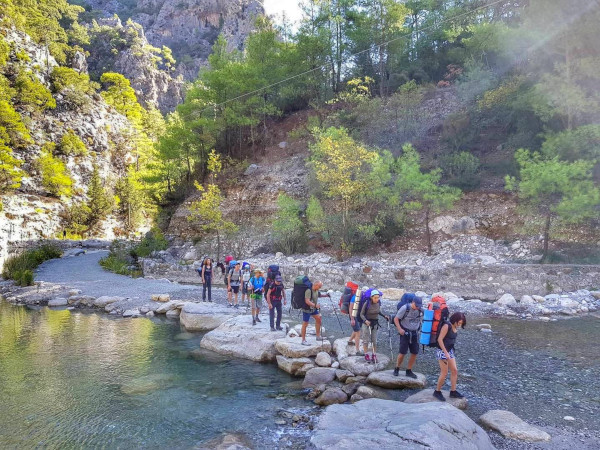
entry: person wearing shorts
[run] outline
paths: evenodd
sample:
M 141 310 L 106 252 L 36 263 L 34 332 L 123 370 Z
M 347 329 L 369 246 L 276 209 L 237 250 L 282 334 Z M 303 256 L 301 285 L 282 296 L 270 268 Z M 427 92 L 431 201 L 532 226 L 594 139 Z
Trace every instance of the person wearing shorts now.
M 459 327 L 463 329 L 466 325 L 466 318 L 463 312 L 455 312 L 448 321 L 444 322 L 440 329 L 437 342 L 439 347 L 435 354 L 440 367 L 440 376 L 439 376 L 436 389 L 433 394 L 435 398 L 441 401 L 446 401 L 442 393 L 441 389 L 446 380 L 449 370 L 450 372 L 451 388 L 449 396 L 452 398 L 461 398 L 465 397 L 456 390 L 458 373 L 454 349 Z
M 352 314 L 354 307 L 354 303 L 356 300 L 356 295 L 354 295 L 350 301 L 349 309 L 350 313 L 350 321 L 351 327 L 353 331 L 348 342 L 349 345 L 355 344 L 356 354 L 362 356 L 360 349 L 360 338 L 361 334 L 362 322 L 359 314 L 356 318 Z
M 242 269 L 242 276 L 241 293 L 242 291 L 241 301 L 242 305 L 246 300 L 250 303 L 250 296 L 248 290 L 248 283 L 251 276 L 251 265 L 243 262 Z
M 415 296 L 412 302 L 403 306 L 398 310 L 394 319 L 394 323 L 400 336 L 399 343 L 399 353 L 397 359 L 396 366 L 393 372 L 394 376 L 398 376 L 400 368 L 403 362 L 405 355 L 410 351 L 411 355 L 408 362 L 407 368 L 405 373 L 407 377 L 416 379 L 418 377 L 411 371 L 414 365 L 419 351 L 419 345 L 418 334 L 422 321 L 422 299 Z
M 240 264 L 241 263 L 237 262 L 234 267 L 234 268 L 230 270 L 227 278 L 228 284 L 228 290 L 233 294 L 234 300 L 232 305 L 230 298 L 229 301 L 228 306 L 233 306 L 237 309 L 239 307 L 238 302 L 238 298 L 240 286 L 242 278 L 242 273 L 240 269 Z
M 255 324 L 262 321 L 259 319 L 259 313 L 262 306 L 262 301 L 264 288 L 266 280 L 262 275 L 262 269 L 256 269 L 253 277 L 249 279 L 248 286 L 248 291 L 252 290 L 252 294 L 250 295 L 252 304 L 252 309 L 253 325 L 257 325 Z
M 312 289 L 305 290 L 305 308 L 302 309 L 303 315 L 303 321 L 301 331 L 302 345 L 310 346 L 311 345 L 306 339 L 306 330 L 311 317 L 315 319 L 316 338 L 318 341 L 321 337 L 321 317 L 318 303 L 318 299 L 327 296 L 320 294 L 319 290 L 324 284 L 320 281 L 313 282 Z

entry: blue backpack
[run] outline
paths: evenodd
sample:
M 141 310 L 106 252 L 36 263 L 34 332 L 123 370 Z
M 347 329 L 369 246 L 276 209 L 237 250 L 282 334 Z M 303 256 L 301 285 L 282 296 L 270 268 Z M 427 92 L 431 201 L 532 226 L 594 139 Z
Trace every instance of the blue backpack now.
M 397 305 L 397 311 L 401 309 L 404 305 L 409 305 L 418 297 L 413 293 L 404 293 L 401 298 Z

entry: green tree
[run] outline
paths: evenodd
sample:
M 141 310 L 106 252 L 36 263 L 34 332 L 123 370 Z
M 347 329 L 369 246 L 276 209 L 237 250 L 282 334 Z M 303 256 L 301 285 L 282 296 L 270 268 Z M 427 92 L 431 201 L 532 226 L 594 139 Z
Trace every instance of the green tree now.
M 289 254 L 301 251 L 306 243 L 306 236 L 304 224 L 300 218 L 300 206 L 298 201 L 283 193 L 280 193 L 277 200 L 278 209 L 276 218 L 273 224 L 273 229 L 275 245 L 278 249 L 284 253 Z
M 20 168 L 22 161 L 14 157 L 13 153 L 10 147 L 7 146 L 2 138 L 0 138 L 0 195 L 19 187 L 24 173 Z
M 565 223 L 576 224 L 598 216 L 598 205 L 600 205 L 600 192 L 591 179 L 592 162 L 580 161 L 570 163 L 561 161 L 557 157 L 545 159 L 537 152 L 532 153 L 525 149 L 521 149 L 516 152 L 515 157 L 520 167 L 519 178 L 506 176 L 506 186 L 508 190 L 515 191 L 523 204 L 532 214 L 539 214 L 544 217 L 543 238 L 543 257 L 545 261 L 548 256 L 548 250 L 552 223 L 558 220 Z
M 432 243 L 429 223 L 433 215 L 449 209 L 461 198 L 461 189 L 440 184 L 441 176 L 441 169 L 435 169 L 427 173 L 423 172 L 421 168 L 419 155 L 411 144 L 404 144 L 403 149 L 403 154 L 396 159 L 395 166 L 396 178 L 394 187 L 395 195 L 390 198 L 392 205 L 403 208 L 409 211 L 423 211 L 428 254 L 432 254 Z
M 107 103 L 112 106 L 120 113 L 124 115 L 134 123 L 141 126 L 144 116 L 143 108 L 139 104 L 134 90 L 131 86 L 129 80 L 119 73 L 107 72 L 101 76 L 100 81 L 104 84 L 106 89 L 101 93 Z
M 119 179 L 115 186 L 115 191 L 118 201 L 118 212 L 125 222 L 127 230 L 132 231 L 136 229 L 142 222 L 146 205 L 146 199 L 144 193 L 144 189 L 141 182 L 139 181 L 135 171 L 130 169 L 127 176 Z
M 63 100 L 67 105 L 76 110 L 81 110 L 85 112 L 91 104 L 91 96 L 95 93 L 98 86 L 97 83 L 90 81 L 89 75 L 83 73 L 79 73 L 73 69 L 66 67 L 61 67 L 57 66 L 53 70 L 50 76 L 53 92 L 62 94 Z
M 207 233 L 215 232 L 217 239 L 217 260 L 220 260 L 221 242 L 221 237 L 226 234 L 237 232 L 238 228 L 234 223 L 225 219 L 221 207 L 223 201 L 223 197 L 218 185 L 211 183 L 204 187 L 196 181 L 195 186 L 202 194 L 199 200 L 192 202 L 189 209 L 191 214 L 187 217 L 189 221 L 199 221 L 199 226 L 201 230 Z M 219 171 L 221 166 L 218 154 L 212 153 L 213 162 L 209 165 Z
M 75 134 L 73 130 L 67 130 L 67 132 L 62 136 L 58 147 L 61 153 L 67 156 L 71 155 L 78 156 L 83 156 L 87 154 L 87 149 L 85 145 L 81 139 Z
M 88 218 L 88 223 L 91 229 L 92 228 L 98 225 L 112 210 L 113 206 L 113 202 L 111 197 L 108 193 L 103 185 L 98 169 L 97 165 L 94 164 L 92 174 L 88 186 L 87 194 L 88 198 L 87 205 L 89 211 Z
M 43 150 L 38 160 L 38 167 L 41 174 L 43 186 L 49 194 L 58 197 L 64 196 L 66 197 L 70 197 L 72 192 L 72 186 L 73 182 L 65 165 L 61 160 L 53 156 L 51 152 Z
M 52 109 L 56 107 L 56 102 L 49 91 L 36 77 L 31 71 L 21 70 L 17 76 L 15 82 L 15 87 L 17 91 L 16 102 L 30 112 L 42 112 L 47 109 Z
M 0 139 L 4 140 L 4 142 L 12 147 L 21 148 L 32 142 L 31 137 L 20 116 L 9 102 L 0 99 Z

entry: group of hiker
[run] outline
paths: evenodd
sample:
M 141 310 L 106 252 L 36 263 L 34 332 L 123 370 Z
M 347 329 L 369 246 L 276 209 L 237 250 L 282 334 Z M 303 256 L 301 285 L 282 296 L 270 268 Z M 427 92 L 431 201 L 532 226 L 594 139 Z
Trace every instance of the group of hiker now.
M 378 289 L 359 286 L 349 280 L 339 303 L 340 312 L 349 316 L 352 333 L 347 344 L 355 346 L 357 356 L 364 356 L 366 363 L 377 363 L 377 339 L 380 316 L 387 321 L 389 331 L 394 326 L 399 336 L 399 348 L 393 375 L 398 376 L 406 355 L 410 353 L 404 376 L 417 379 L 417 375 L 413 371 L 420 345 L 434 347 L 440 370 L 434 397 L 441 401 L 446 401 L 441 391 L 449 371 L 451 383 L 450 398 L 464 398 L 456 389 L 458 374 L 454 350 L 458 329 L 466 327 L 466 316 L 459 311 L 450 315 L 444 297 L 435 295 L 424 310 L 422 298 L 413 293 L 405 293 L 397 305 L 396 312 L 392 317 L 383 313 L 381 304 L 382 292 Z M 237 261 L 231 256 L 227 256 L 224 263 L 220 262 L 215 266 L 221 270 L 227 290 L 227 307 L 239 308 L 238 296 L 241 289 L 241 304 L 247 302 L 247 309 L 251 304 L 252 326 L 261 321 L 259 315 L 265 298 L 268 307 L 271 331 L 281 330 L 282 306 L 287 304 L 286 291 L 278 264 L 270 265 L 266 273 L 262 270 L 245 261 Z M 291 302 L 293 308 L 302 311 L 301 344 L 308 346 L 313 345 L 306 340 L 307 328 L 312 317 L 315 322 L 316 340 L 321 339 L 321 319 L 319 299 L 325 297 L 331 298 L 329 293 L 320 293 L 324 283 L 320 281 L 311 282 L 307 276 L 299 276 L 294 281 Z M 212 301 L 212 281 L 214 274 L 213 261 L 206 257 L 198 271 L 203 283 L 203 301 Z M 392 345 L 391 334 L 388 332 L 391 349 Z M 361 340 L 363 347 L 361 353 L 360 344 Z

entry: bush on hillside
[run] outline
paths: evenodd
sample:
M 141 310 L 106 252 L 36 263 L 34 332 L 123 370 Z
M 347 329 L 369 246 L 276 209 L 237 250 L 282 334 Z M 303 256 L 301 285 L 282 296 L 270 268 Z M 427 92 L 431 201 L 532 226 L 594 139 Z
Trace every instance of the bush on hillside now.
M 55 157 L 49 151 L 42 151 L 42 152 L 37 162 L 42 176 L 42 184 L 49 194 L 58 197 L 65 196 L 70 197 L 72 193 L 72 189 L 73 181 L 68 172 L 66 165 L 59 159 Z
M 135 257 L 148 257 L 154 251 L 158 251 L 165 250 L 168 246 L 168 242 L 161 231 L 155 227 L 145 235 L 141 242 L 137 245 L 131 250 L 131 254 Z
M 87 150 L 86 146 L 82 140 L 75 134 L 73 130 L 69 129 L 62 137 L 58 147 L 61 153 L 65 155 L 84 156 L 87 154 Z
M 455 152 L 443 157 L 441 161 L 441 166 L 447 183 L 465 190 L 472 190 L 478 187 L 481 182 L 479 170 L 480 166 L 479 158 L 468 152 Z

